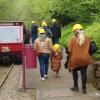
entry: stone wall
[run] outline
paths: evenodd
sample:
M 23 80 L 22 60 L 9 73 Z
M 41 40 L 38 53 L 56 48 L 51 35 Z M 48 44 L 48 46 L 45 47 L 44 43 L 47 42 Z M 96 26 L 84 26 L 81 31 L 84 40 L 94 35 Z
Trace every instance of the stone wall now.
M 93 65 L 89 65 L 87 72 L 87 76 L 88 82 L 94 84 L 92 85 L 98 89 L 100 89 L 100 78 L 95 78 L 95 67 L 96 69 L 98 63 L 99 66 L 97 70 L 99 71 L 96 71 L 96 76 L 99 77 L 100 77 L 100 60 L 99 62 L 95 62 Z

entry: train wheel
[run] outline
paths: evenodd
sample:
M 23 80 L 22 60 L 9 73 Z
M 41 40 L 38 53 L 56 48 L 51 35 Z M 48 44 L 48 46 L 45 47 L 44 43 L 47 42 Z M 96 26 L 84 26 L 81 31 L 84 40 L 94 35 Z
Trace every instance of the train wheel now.
M 2 61 L 3 64 L 10 64 L 10 60 L 9 56 L 3 56 Z

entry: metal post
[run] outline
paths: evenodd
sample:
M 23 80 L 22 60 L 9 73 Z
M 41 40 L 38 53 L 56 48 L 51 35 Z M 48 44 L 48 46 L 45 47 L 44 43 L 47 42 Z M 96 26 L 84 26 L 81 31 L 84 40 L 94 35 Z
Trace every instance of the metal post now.
M 26 64 L 25 66 L 26 61 L 25 58 L 26 60 L 25 55 L 25 49 L 23 48 L 22 58 L 23 64 L 23 77 L 22 75 L 23 79 L 22 81 L 23 89 L 25 89 L 25 68 Z

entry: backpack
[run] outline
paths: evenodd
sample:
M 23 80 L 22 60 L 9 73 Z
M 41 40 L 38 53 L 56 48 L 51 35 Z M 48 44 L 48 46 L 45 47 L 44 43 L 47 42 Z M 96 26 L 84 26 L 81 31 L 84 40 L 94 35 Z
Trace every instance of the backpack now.
M 89 54 L 92 55 L 97 51 L 97 46 L 95 41 L 91 41 L 90 43 L 89 50 Z
M 50 29 L 46 27 L 44 27 L 45 33 L 46 31 L 46 35 L 48 38 L 52 38 L 53 36 L 53 35 Z
M 64 65 L 65 69 L 69 68 L 68 67 L 69 60 L 70 58 L 70 54 L 68 54 L 66 58 L 66 61 Z

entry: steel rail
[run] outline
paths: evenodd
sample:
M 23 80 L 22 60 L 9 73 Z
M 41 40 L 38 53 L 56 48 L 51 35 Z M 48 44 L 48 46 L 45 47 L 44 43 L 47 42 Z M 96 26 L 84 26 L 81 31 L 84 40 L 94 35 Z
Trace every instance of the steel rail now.
M 7 72 L 4 76 L 1 82 L 0 83 L 0 90 L 3 85 L 5 81 L 10 73 L 12 69 L 14 64 L 12 64 Z

